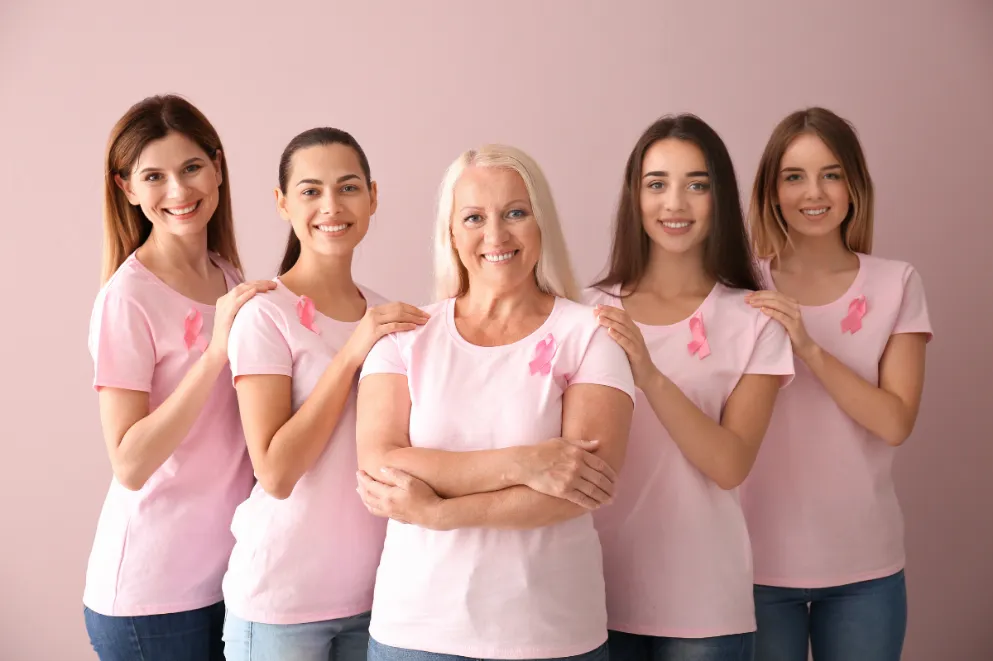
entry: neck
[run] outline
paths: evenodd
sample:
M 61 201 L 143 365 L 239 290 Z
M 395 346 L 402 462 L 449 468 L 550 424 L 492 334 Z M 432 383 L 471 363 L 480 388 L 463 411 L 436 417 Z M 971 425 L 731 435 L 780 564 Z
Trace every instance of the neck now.
M 849 263 L 853 253 L 844 245 L 840 229 L 835 232 L 820 236 L 809 236 L 794 232 L 789 232 L 789 239 L 780 256 L 777 265 L 779 269 L 795 272 L 804 272 L 834 271 Z
M 679 253 L 667 253 L 653 243 L 646 271 L 637 287 L 637 291 L 650 292 L 662 298 L 675 298 L 709 294 L 715 283 L 714 279 L 704 270 L 702 249 Z
M 148 239 L 136 252 L 138 257 L 147 266 L 153 266 L 169 271 L 195 275 L 206 278 L 210 277 L 210 261 L 207 248 L 207 230 L 195 235 L 185 236 L 157 232 L 154 227 Z
M 353 252 L 342 255 L 320 255 L 304 250 L 293 267 L 279 277 L 292 289 L 299 294 L 304 294 L 318 302 L 338 299 L 342 297 L 352 297 L 356 295 L 357 288 L 353 281 L 351 269 Z
M 541 292 L 533 278 L 515 289 L 508 291 L 497 291 L 479 284 L 471 284 L 468 292 L 458 300 L 460 311 L 463 316 L 470 316 L 474 318 L 500 322 L 530 314 L 547 312 L 544 306 L 551 297 Z

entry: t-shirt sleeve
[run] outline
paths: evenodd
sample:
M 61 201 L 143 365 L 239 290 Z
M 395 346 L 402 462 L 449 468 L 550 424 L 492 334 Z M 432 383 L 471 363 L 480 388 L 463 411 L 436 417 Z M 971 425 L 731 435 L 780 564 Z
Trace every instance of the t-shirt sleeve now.
M 91 317 L 88 344 L 94 364 L 93 388 L 111 387 L 146 392 L 151 392 L 153 375 L 157 359 L 151 325 L 141 305 L 126 294 L 113 290 L 105 290 L 97 297 Z
M 569 385 L 582 383 L 609 386 L 625 392 L 634 400 L 636 392 L 629 360 L 622 348 L 608 336 L 604 328 L 598 327 L 594 332 L 580 363 L 578 368 L 569 381 Z
M 793 379 L 795 373 L 793 349 L 788 334 L 781 324 L 765 317 L 762 326 L 759 330 L 750 358 L 744 370 L 744 374 L 776 375 L 782 377 L 781 387 L 788 385 Z
M 257 302 L 250 301 L 237 314 L 230 330 L 228 342 L 228 355 L 233 378 L 246 375 L 277 375 L 292 376 L 293 360 L 289 344 L 276 319 L 273 311 Z
M 399 339 L 396 334 L 390 334 L 379 339 L 368 353 L 361 370 L 360 379 L 373 374 L 397 374 L 407 376 L 407 371 L 402 356 L 399 343 Z
M 918 272 L 913 267 L 909 266 L 904 278 L 901 306 L 893 329 L 892 334 L 911 333 L 925 333 L 929 342 L 933 335 L 932 328 L 929 318 L 925 293 L 922 280 Z

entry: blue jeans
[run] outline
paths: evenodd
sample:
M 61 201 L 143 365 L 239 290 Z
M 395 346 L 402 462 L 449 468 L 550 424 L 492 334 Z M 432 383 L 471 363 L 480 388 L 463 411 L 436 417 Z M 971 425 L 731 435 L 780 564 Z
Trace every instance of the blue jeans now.
M 369 642 L 370 612 L 354 616 L 310 623 L 279 625 L 259 623 L 243 620 L 229 613 L 224 626 L 224 654 L 227 661 L 365 661 Z
M 101 661 L 223 661 L 222 631 L 225 614 L 223 602 L 195 610 L 168 614 L 128 617 L 101 615 L 84 606 L 84 617 L 91 644 Z
M 368 661 L 497 661 L 490 659 L 472 659 L 468 657 L 397 648 L 381 644 L 370 638 L 368 650 Z M 599 647 L 587 653 L 568 657 L 563 657 L 560 661 L 608 661 L 608 651 L 607 642 Z
M 904 571 L 892 576 L 835 587 L 812 589 L 771 587 L 756 585 L 754 590 L 758 628 L 756 643 L 756 661 L 807 661 L 808 642 L 814 661 L 900 661 L 907 622 L 907 598 Z
M 611 661 L 753 661 L 754 634 L 750 633 L 701 638 L 678 638 L 645 636 L 609 630 L 608 642 Z

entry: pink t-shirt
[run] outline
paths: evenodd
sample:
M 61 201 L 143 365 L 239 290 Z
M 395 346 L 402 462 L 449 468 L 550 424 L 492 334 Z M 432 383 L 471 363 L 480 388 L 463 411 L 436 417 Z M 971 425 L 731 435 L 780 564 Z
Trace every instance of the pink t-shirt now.
M 755 582 L 762 585 L 813 588 L 841 585 L 893 575 L 904 566 L 903 521 L 890 470 L 897 451 L 846 415 L 802 361 L 798 361 L 795 383 L 781 394 L 754 469 L 742 488 L 742 501 L 753 544 Z M 824 306 L 803 306 L 802 313 L 807 332 L 815 342 L 870 383 L 877 384 L 880 358 L 891 335 L 905 333 L 931 333 L 923 285 L 918 273 L 907 263 L 859 254 L 860 270 L 849 290 L 837 300 Z M 761 264 L 767 285 L 773 287 L 768 261 Z
M 755 630 L 750 542 L 736 489 L 725 491 L 691 464 L 663 427 L 642 391 L 638 390 L 626 460 L 614 503 L 599 510 L 593 517 L 603 546 L 609 629 L 641 635 L 694 638 L 744 633 Z M 745 303 L 746 292 L 717 284 L 691 318 L 666 326 L 638 324 L 654 363 L 706 415 L 719 423 L 727 399 L 744 374 L 781 375 L 784 386 L 793 376 L 793 353 L 784 328 Z M 592 288 L 585 293 L 587 302 L 624 308 L 615 286 L 609 294 Z M 692 351 L 702 336 L 707 343 Z
M 375 575 L 385 535 L 386 522 L 368 513 L 356 492 L 355 387 L 328 443 L 313 467 L 300 478 L 288 499 L 275 499 L 256 483 L 250 497 L 237 508 L 231 528 L 237 539 L 223 583 L 226 606 L 241 619 L 270 624 L 294 624 L 334 619 L 365 613 L 371 608 Z M 297 307 L 301 300 L 277 279 L 277 288 L 246 303 L 235 319 L 229 341 L 230 366 L 235 377 L 252 374 L 283 375 L 292 377 L 292 411 L 297 411 L 310 395 L 319 380 L 360 322 L 339 322 L 314 310 L 310 316 Z M 368 306 L 380 305 L 385 299 L 360 286 Z
M 229 527 L 235 507 L 249 494 L 253 478 L 228 368 L 219 377 L 201 413 L 184 440 L 138 491 L 130 491 L 113 478 L 101 513 L 89 561 L 83 601 L 91 610 L 110 616 L 134 616 L 170 613 L 200 608 L 222 601 L 221 582 L 233 542 Z M 165 400 L 200 357 L 212 333 L 214 307 L 186 298 L 160 280 L 131 254 L 100 291 L 94 304 L 89 331 L 89 349 L 95 364 L 94 388 L 109 387 L 148 392 L 150 410 L 154 410 Z M 223 269 L 229 289 L 242 280 L 234 268 L 215 254 L 211 259 Z
M 375 641 L 395 647 L 478 658 L 514 659 L 574 656 L 591 651 L 606 642 L 606 624 L 601 548 L 590 514 L 531 531 L 480 528 L 434 531 L 390 521 L 376 584 L 370 632 Z M 425 307 L 433 318 L 417 330 L 385 337 L 376 344 L 365 362 L 362 375 L 389 373 L 407 375 L 412 405 L 409 428 L 411 446 L 455 451 L 492 449 L 535 444 L 562 434 L 562 394 L 571 384 L 592 383 L 616 388 L 634 397 L 633 379 L 626 355 L 597 325 L 591 308 L 559 297 L 545 323 L 527 338 L 505 346 L 483 347 L 470 344 L 458 333 L 454 321 L 454 298 Z

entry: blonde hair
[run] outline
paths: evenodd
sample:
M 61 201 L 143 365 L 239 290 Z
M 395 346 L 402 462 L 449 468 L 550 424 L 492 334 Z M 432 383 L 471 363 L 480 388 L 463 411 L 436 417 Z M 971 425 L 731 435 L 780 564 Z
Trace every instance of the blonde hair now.
M 536 162 L 521 150 L 505 145 L 489 144 L 462 153 L 447 169 L 440 186 L 435 229 L 435 293 L 438 300 L 464 295 L 469 289 L 468 273 L 462 263 L 452 242 L 451 226 L 454 207 L 454 192 L 457 182 L 468 167 L 484 167 L 505 168 L 515 171 L 523 180 L 529 195 L 532 211 L 541 235 L 541 251 L 535 270 L 535 277 L 539 289 L 545 293 L 573 300 L 579 300 L 579 292 L 568 255 L 566 244 L 548 182 Z
M 760 161 L 754 184 L 748 216 L 748 222 L 756 258 L 763 259 L 778 257 L 789 241 L 788 229 L 777 203 L 777 183 L 783 155 L 795 138 L 803 134 L 811 134 L 820 138 L 839 160 L 848 187 L 851 209 L 841 226 L 842 239 L 850 251 L 869 254 L 872 248 L 874 195 L 872 182 L 862 148 L 854 127 L 846 120 L 824 108 L 812 107 L 791 114 L 782 120 L 772 133 Z
M 172 132 L 182 134 L 194 142 L 213 160 L 220 151 L 222 155 L 220 166 L 222 182 L 219 187 L 218 205 L 207 227 L 207 249 L 224 257 L 240 274 L 241 266 L 234 233 L 229 174 L 220 139 L 215 129 L 201 112 L 187 100 L 175 95 L 151 96 L 132 106 L 111 130 L 106 150 L 104 166 L 104 238 L 102 282 L 106 282 L 132 252 L 142 245 L 151 234 L 152 225 L 138 206 L 132 206 L 116 182 L 115 175 L 127 180 L 142 151 L 149 143 L 163 138 Z

